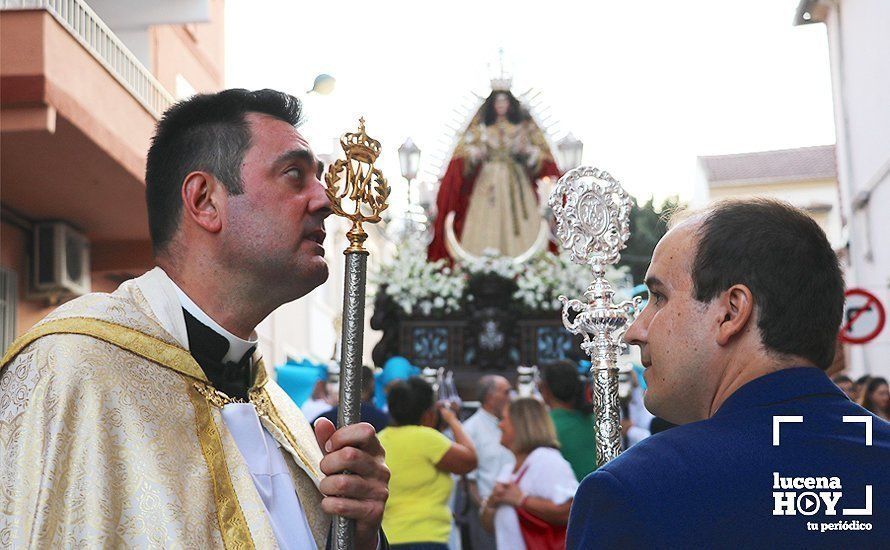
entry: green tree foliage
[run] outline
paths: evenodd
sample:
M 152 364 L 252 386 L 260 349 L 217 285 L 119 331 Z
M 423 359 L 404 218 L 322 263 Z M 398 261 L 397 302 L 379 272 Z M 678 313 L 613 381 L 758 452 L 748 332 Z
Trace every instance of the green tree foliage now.
M 636 198 L 632 197 L 634 205 L 631 215 L 630 228 L 631 234 L 626 248 L 622 251 L 620 265 L 629 266 L 635 284 L 642 283 L 651 260 L 652 253 L 658 241 L 667 231 L 667 215 L 676 210 L 680 205 L 678 196 L 668 198 L 657 210 L 652 196 L 641 206 Z

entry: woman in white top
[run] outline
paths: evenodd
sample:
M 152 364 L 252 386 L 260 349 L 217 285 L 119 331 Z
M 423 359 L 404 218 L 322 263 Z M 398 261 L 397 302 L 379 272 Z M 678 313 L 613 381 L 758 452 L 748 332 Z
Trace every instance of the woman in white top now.
M 520 398 L 508 405 L 500 425 L 502 432 L 501 443 L 513 452 L 516 458 L 515 466 L 503 469 L 491 496 L 485 501 L 482 511 L 482 523 L 485 528 L 496 533 L 497 548 L 539 550 L 527 543 L 520 526 L 520 515 L 540 524 L 541 520 L 550 526 L 551 540 L 561 537 L 564 545 L 564 534 L 574 494 L 579 485 L 570 465 L 561 455 L 555 429 L 543 403 L 533 398 Z M 541 549 L 547 546 L 538 544 Z

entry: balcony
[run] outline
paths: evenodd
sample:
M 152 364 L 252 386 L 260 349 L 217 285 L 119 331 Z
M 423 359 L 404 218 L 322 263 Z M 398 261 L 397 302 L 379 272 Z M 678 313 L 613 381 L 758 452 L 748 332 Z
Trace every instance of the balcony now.
M 9 17 L 12 12 L 20 11 L 44 10 L 49 14 L 101 64 L 107 69 L 110 74 L 140 102 L 147 111 L 157 118 L 173 103 L 173 98 L 154 77 L 115 35 L 93 10 L 83 0 L 0 0 L 0 10 L 7 12 L 4 16 Z
M 157 119 L 175 100 L 83 0 L 0 0 L 0 117 L 2 207 L 26 220 L 65 220 L 87 233 L 93 245 L 93 271 L 135 269 L 147 266 L 151 259 L 144 196 L 144 169 L 145 157 Z

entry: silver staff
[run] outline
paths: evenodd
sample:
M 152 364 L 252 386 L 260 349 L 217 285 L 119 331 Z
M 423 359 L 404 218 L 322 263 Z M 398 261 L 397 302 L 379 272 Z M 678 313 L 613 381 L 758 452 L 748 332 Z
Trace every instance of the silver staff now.
M 578 167 L 565 174 L 553 189 L 549 201 L 557 222 L 557 235 L 564 249 L 569 250 L 572 261 L 592 268 L 594 279 L 583 295 L 585 301 L 559 296 L 563 306 L 562 318 L 565 326 L 571 333 L 583 335 L 582 349 L 590 356 L 596 430 L 596 448 L 598 465 L 602 465 L 621 454 L 621 436 L 619 417 L 618 375 L 617 356 L 625 347 L 621 339 L 639 307 L 641 298 L 615 305 L 613 301 L 614 291 L 605 276 L 606 265 L 617 263 L 629 237 L 629 216 L 632 206 L 631 200 L 618 181 L 606 172 L 592 167 Z
M 367 264 L 368 251 L 362 246 L 368 236 L 361 224 L 380 222 L 380 214 L 386 209 L 390 189 L 382 172 L 373 166 L 381 150 L 381 144 L 366 134 L 364 119 L 360 119 L 358 132 L 344 134 L 339 141 L 347 157 L 332 164 L 325 175 L 326 191 L 334 213 L 350 220 L 353 226 L 347 234 L 350 245 L 344 252 L 346 258 L 341 343 L 338 426 L 342 427 L 360 422 L 360 405 L 362 378 L 362 356 Z M 338 550 L 345 550 L 353 548 L 355 522 L 337 515 L 334 527 L 334 547 Z

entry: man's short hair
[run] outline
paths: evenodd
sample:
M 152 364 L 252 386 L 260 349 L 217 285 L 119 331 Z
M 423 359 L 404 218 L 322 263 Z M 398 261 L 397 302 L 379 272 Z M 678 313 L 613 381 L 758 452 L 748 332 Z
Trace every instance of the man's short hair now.
M 584 386 L 581 380 L 577 364 L 569 360 L 560 360 L 544 365 L 542 372 L 542 379 L 547 388 L 556 399 L 568 405 L 582 414 L 590 414 L 593 409 L 592 405 L 585 400 Z
M 480 404 L 484 404 L 489 394 L 495 389 L 499 376 L 497 375 L 486 375 L 481 377 L 478 383 L 477 394 L 477 398 Z
M 779 354 L 802 357 L 825 371 L 832 363 L 844 305 L 844 283 L 838 259 L 823 231 L 809 215 L 785 202 L 768 199 L 724 200 L 701 215 L 698 244 L 691 271 L 695 299 L 706 303 L 733 285 L 742 284 L 751 290 L 757 310 L 757 325 L 766 348 Z
M 302 108 L 300 100 L 288 94 L 268 89 L 253 91 L 242 89 L 230 89 L 214 94 L 199 94 L 178 103 L 167 110 L 158 124 L 147 156 L 146 171 L 146 196 L 150 233 L 155 253 L 164 251 L 178 228 L 182 211 L 181 187 L 186 175 L 195 171 L 205 171 L 219 179 L 230 195 L 242 194 L 241 165 L 244 155 L 250 146 L 251 135 L 245 116 L 248 112 L 267 114 L 296 126 L 301 122 Z
M 390 385 L 387 396 L 387 402 L 390 415 L 397 425 L 401 426 L 412 425 L 419 425 L 424 413 L 434 404 L 434 392 L 432 386 L 420 377 L 412 377 L 404 380 L 398 380 Z
M 842 383 L 851 383 L 851 385 L 853 381 L 847 376 L 842 374 L 838 374 L 831 378 L 831 380 L 837 385 L 838 385 Z
M 371 401 L 375 392 L 375 383 L 374 372 L 372 368 L 366 365 L 362 365 L 362 387 L 361 392 L 363 401 Z

